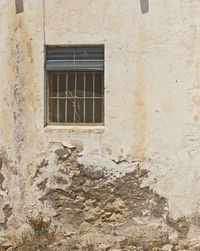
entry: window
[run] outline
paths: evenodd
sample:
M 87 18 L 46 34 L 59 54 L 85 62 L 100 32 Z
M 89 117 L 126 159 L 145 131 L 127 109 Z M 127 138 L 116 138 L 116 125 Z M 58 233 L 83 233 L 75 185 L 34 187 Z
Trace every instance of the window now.
M 70 46 L 71 47 L 46 47 L 46 58 L 47 88 L 47 124 L 56 124 L 79 125 L 102 125 L 104 121 L 104 46 L 78 46 L 74 47 Z

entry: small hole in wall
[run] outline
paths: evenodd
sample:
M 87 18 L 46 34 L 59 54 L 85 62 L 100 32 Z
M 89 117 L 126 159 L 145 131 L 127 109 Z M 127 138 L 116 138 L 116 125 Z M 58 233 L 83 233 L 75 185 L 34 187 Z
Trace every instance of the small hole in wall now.
M 144 14 L 148 12 L 149 10 L 149 0 L 140 0 L 141 12 Z

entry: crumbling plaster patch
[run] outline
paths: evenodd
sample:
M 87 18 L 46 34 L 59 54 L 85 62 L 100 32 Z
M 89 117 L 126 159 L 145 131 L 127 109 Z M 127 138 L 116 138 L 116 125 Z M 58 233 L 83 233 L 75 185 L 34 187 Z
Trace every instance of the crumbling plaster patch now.
M 35 174 L 31 180 L 34 193 L 38 194 L 41 205 L 38 203 L 38 208 L 42 208 L 46 214 L 52 217 L 55 223 L 59 224 L 60 229 L 63 231 L 69 230 L 66 234 L 72 231 L 74 235 L 79 233 L 84 236 L 92 228 L 94 232 L 99 232 L 100 235 L 111 229 L 109 231 L 117 236 L 129 237 L 133 238 L 138 245 L 142 242 L 150 240 L 155 244 L 170 242 L 173 243 L 179 237 L 186 237 L 189 230 L 189 222 L 184 217 L 173 221 L 169 214 L 168 201 L 146 186 L 142 185 L 143 181 L 148 178 L 148 171 L 141 167 L 141 163 L 131 163 L 125 162 L 117 163 L 114 161 L 109 162 L 105 161 L 100 162 L 98 158 L 94 159 L 89 162 L 87 158 L 82 156 L 82 147 L 79 141 L 79 145 L 67 147 L 59 143 L 51 143 L 46 152 L 41 157 L 41 164 L 36 167 Z M 37 207 L 32 204 L 32 212 L 35 213 L 34 211 Z M 56 167 L 56 172 L 52 171 L 52 166 Z M 30 203 L 29 199 L 26 206 Z
M 0 228 L 5 230 L 8 226 L 8 223 L 9 219 L 12 214 L 12 204 L 9 192 L 10 192 L 8 187 L 9 183 L 8 181 L 9 173 L 8 169 L 10 169 L 10 162 L 4 149 L 1 149 L 0 152 Z

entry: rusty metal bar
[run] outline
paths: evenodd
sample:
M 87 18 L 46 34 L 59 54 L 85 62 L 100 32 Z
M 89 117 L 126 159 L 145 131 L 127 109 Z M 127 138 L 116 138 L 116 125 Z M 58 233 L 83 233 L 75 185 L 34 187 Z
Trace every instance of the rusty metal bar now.
M 83 114 L 84 118 L 84 122 L 85 124 L 86 110 L 86 72 L 84 72 L 84 88 L 83 86 L 84 90 L 84 96 L 83 94 L 84 97 L 84 101 L 83 110 L 84 116 Z
M 93 123 L 95 123 L 95 74 L 93 71 Z
M 60 116 L 59 111 L 60 113 L 59 109 L 60 111 L 59 106 L 59 78 L 60 74 L 58 71 L 57 76 L 57 120 L 58 124 L 60 121 L 60 117 L 59 114 Z
M 68 72 L 66 72 L 66 85 L 65 100 L 65 122 L 67 122 L 67 109 L 68 103 L 67 105 L 68 99 L 67 100 L 68 96 Z
M 77 72 L 75 72 L 75 87 L 74 102 L 74 116 L 73 121 L 75 124 L 76 120 L 76 112 L 77 114 L 76 107 L 76 101 L 77 95 L 76 97 L 77 93 Z

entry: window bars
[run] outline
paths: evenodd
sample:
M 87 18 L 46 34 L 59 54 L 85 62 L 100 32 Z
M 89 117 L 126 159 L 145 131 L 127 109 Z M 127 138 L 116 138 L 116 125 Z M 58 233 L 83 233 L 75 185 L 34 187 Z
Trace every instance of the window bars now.
M 90 125 L 103 124 L 104 120 L 104 50 L 103 46 L 71 46 L 67 47 L 46 47 L 46 61 L 45 66 L 47 74 L 47 123 L 50 124 L 85 125 Z
M 48 120 L 49 124 L 54 123 L 78 124 L 82 125 L 89 124 L 102 124 L 104 117 L 104 103 L 103 72 L 92 72 L 88 71 L 80 72 L 74 71 L 66 72 L 62 72 L 51 72 L 48 74 L 49 92 L 49 103 L 48 110 L 49 116 Z

